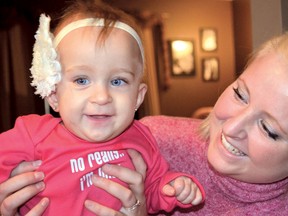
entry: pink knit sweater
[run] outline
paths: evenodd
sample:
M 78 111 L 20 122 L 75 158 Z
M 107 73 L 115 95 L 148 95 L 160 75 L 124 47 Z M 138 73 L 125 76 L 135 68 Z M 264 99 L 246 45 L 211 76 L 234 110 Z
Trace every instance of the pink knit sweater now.
M 200 121 L 195 119 L 163 116 L 154 116 L 152 117 L 146 117 L 140 121 L 149 127 L 156 139 L 162 153 L 170 164 L 172 170 L 176 170 L 186 172 L 195 176 L 203 186 L 206 193 L 206 200 L 204 204 L 193 208 L 189 210 L 175 210 L 174 213 L 165 215 L 197 215 L 210 216 L 235 215 L 239 216 L 246 215 L 262 215 L 276 216 L 288 215 L 288 178 L 279 182 L 271 184 L 250 184 L 241 182 L 221 175 L 212 170 L 207 161 L 206 154 L 207 144 L 200 139 L 197 131 Z

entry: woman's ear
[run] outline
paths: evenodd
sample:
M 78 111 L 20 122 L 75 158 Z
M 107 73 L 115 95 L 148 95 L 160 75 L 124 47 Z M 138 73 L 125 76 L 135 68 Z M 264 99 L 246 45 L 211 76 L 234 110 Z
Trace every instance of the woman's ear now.
M 59 112 L 58 103 L 58 101 L 57 96 L 55 92 L 51 93 L 48 97 L 47 95 L 46 99 L 51 107 L 55 112 Z
M 146 92 L 147 92 L 147 85 L 144 83 L 140 83 L 138 91 L 138 94 L 136 103 L 135 112 L 138 109 L 144 100 Z

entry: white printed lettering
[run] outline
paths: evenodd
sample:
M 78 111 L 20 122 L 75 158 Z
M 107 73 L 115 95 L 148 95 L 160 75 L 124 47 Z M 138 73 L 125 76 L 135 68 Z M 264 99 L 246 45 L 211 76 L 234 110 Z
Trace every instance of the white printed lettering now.
M 80 171 L 84 171 L 85 169 L 84 159 L 80 157 L 81 158 L 76 159 L 78 160 L 74 159 L 71 159 L 70 161 L 70 165 L 72 173 L 78 172 Z

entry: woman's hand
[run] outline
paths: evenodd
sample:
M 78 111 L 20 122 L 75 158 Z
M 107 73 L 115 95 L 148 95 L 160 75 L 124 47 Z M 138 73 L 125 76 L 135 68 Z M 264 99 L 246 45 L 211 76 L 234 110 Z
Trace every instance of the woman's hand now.
M 144 182 L 146 175 L 146 169 L 147 167 L 142 157 L 137 151 L 133 150 L 127 150 L 131 158 L 136 170 L 131 170 L 127 168 L 116 165 L 111 165 L 107 164 L 103 166 L 103 170 L 106 174 L 114 176 L 125 182 L 129 185 L 129 189 L 119 184 L 108 179 L 99 177 L 97 176 L 93 176 L 92 181 L 95 186 L 103 189 L 112 195 L 116 197 L 122 202 L 123 206 L 120 212 L 118 212 L 112 209 L 108 208 L 90 200 L 86 200 L 85 205 L 87 209 L 96 214 L 102 216 L 110 215 L 121 216 L 125 215 L 134 216 L 147 216 L 146 201 L 144 193 Z
M 86 208 L 98 215 L 102 216 L 105 215 L 117 215 L 121 216 L 125 215 L 134 216 L 147 216 L 146 205 L 146 200 L 144 194 L 144 182 L 146 174 L 146 165 L 140 154 L 133 150 L 128 150 L 129 154 L 136 169 L 136 172 L 127 168 L 114 165 L 108 165 L 103 166 L 103 171 L 107 174 L 115 176 L 128 184 L 130 188 L 123 187 L 123 186 L 104 178 L 96 177 L 92 179 L 95 186 L 100 187 L 119 199 L 120 199 L 123 205 L 123 211 L 119 212 L 108 208 L 90 200 L 86 200 L 85 204 Z M 23 162 L 16 167 L 13 171 L 10 178 L 6 181 L 0 184 L 0 209 L 1 215 L 8 216 L 13 216 L 18 215 L 18 208 L 38 193 L 45 189 L 45 186 L 43 181 L 44 177 L 44 173 L 35 171 L 40 165 L 40 161 L 35 161 L 33 162 Z M 37 216 L 42 215 L 49 203 L 48 198 L 43 198 L 26 216 Z M 135 205 L 139 199 L 140 205 Z M 134 205 L 135 209 L 129 211 Z
M 34 161 L 32 162 L 23 162 L 20 164 L 12 171 L 11 176 L 8 180 L 0 184 L 0 215 L 8 216 L 12 216 L 19 215 L 18 212 L 19 207 L 45 188 L 45 185 L 43 181 L 45 175 L 41 172 L 34 171 L 41 165 L 41 161 Z M 37 216 L 42 215 L 49 203 L 48 198 L 44 198 L 26 215 L 31 216 Z

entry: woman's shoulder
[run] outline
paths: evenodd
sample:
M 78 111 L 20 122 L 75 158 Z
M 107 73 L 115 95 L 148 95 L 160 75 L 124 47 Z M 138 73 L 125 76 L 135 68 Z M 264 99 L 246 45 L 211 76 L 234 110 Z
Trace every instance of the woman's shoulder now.
M 180 171 L 184 171 L 189 173 L 193 172 L 195 167 L 199 167 L 201 163 L 205 160 L 203 159 L 205 150 L 206 143 L 201 138 L 198 130 L 201 120 L 189 118 L 182 117 L 162 116 L 150 116 L 142 119 L 141 118 L 141 122 L 147 126 L 150 130 L 155 138 L 159 147 L 160 151 L 164 157 L 170 165 L 172 169 Z M 198 166 L 190 166 L 194 163 L 198 163 Z
M 142 122 L 142 123 L 150 128 L 150 130 L 156 130 L 160 129 L 164 130 L 169 129 L 169 132 L 173 127 L 173 131 L 182 130 L 186 131 L 195 132 L 194 129 L 198 130 L 199 125 L 202 121 L 200 119 L 196 119 L 185 117 L 167 116 L 163 115 L 160 115 L 156 116 L 147 116 L 139 120 Z
M 163 116 L 149 116 L 142 118 L 140 121 L 149 128 L 153 135 L 156 139 L 159 145 L 161 145 L 161 141 L 165 142 L 166 143 L 175 140 L 181 140 L 184 146 L 184 144 L 193 140 L 199 140 L 200 136 L 199 135 L 199 126 L 202 120 L 185 117 Z

